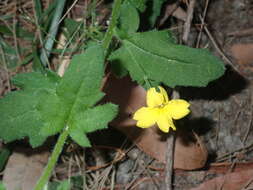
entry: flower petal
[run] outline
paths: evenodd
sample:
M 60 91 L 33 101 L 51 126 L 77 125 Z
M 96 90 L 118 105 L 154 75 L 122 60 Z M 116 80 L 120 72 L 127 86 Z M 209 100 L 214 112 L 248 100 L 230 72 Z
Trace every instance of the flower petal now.
M 150 107 L 157 107 L 162 105 L 163 104 L 168 102 L 168 96 L 166 91 L 160 86 L 158 87 L 160 91 L 161 92 L 156 91 L 156 89 L 154 88 L 150 88 L 147 92 L 147 106 Z
M 190 105 L 187 101 L 180 99 L 177 99 L 169 101 L 167 105 L 166 105 L 164 109 L 165 109 L 168 114 L 174 119 L 180 119 L 184 117 L 191 112 L 190 111 L 188 108 Z
M 163 96 L 165 103 L 168 103 L 169 101 L 168 95 L 165 89 L 160 86 L 159 87 L 160 91 Z
M 160 115 L 159 119 L 157 120 L 157 124 L 160 129 L 161 130 L 166 133 L 168 133 L 170 128 L 173 128 L 171 129 L 176 130 L 176 128 L 171 118 L 170 118 L 166 115 Z
M 158 109 L 156 108 L 143 107 L 141 108 L 135 112 L 134 116 L 133 117 L 134 120 L 137 120 L 137 126 L 143 128 L 147 128 L 153 126 L 155 124 L 158 117 Z

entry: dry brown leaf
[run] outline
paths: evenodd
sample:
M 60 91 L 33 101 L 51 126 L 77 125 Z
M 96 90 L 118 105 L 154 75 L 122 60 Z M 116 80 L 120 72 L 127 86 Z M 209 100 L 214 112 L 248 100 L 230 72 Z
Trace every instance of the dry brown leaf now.
M 187 15 L 186 11 L 180 7 L 178 3 L 174 3 L 172 4 L 167 4 L 165 8 L 164 15 L 160 20 L 159 22 L 159 26 L 163 25 L 165 22 L 171 15 L 175 17 L 180 20 L 186 21 Z
M 14 151 L 12 155 L 10 157 L 4 171 L 3 182 L 7 190 L 32 190 L 41 175 L 44 168 L 47 162 L 49 156 L 49 152 L 45 151 L 36 151 L 36 149 L 31 151 L 32 150 L 21 149 L 23 150 Z
M 227 190 L 235 190 L 252 189 L 253 187 L 253 169 L 249 169 L 251 170 L 246 170 L 239 172 L 228 173 L 228 174 L 221 176 L 215 178 L 207 181 L 203 183 L 199 186 L 195 188 L 190 189 L 193 190 L 220 190 L 218 189 Z
M 152 127 L 147 129 L 143 129 L 135 127 L 136 122 L 132 118 L 133 113 L 138 109 L 143 106 L 145 106 L 146 95 L 146 91 L 142 87 L 131 81 L 130 77 L 125 77 L 121 79 L 116 79 L 111 75 L 104 86 L 104 90 L 106 93 L 106 101 L 110 101 L 116 104 L 120 105 L 120 111 L 119 116 L 110 124 L 123 132 L 143 151 L 159 161 L 164 163 L 165 159 L 166 141 L 167 135 L 157 130 L 157 127 Z M 207 159 L 207 151 L 204 145 L 200 139 L 195 135 L 191 134 L 196 141 L 194 142 L 189 142 L 185 143 L 182 139 L 178 137 L 176 138 L 175 153 L 174 164 L 174 168 L 189 170 L 200 168 L 204 166 Z
M 229 167 L 230 169 L 232 164 L 231 162 L 220 162 L 218 163 L 211 163 L 208 170 L 205 172 L 207 172 L 211 174 L 223 174 L 227 173 Z M 248 169 L 251 168 L 253 169 L 253 162 L 251 161 L 247 162 L 237 162 L 233 168 L 233 172 L 240 172 Z
M 253 45 L 252 43 L 250 44 L 235 44 L 231 47 L 231 51 L 233 55 L 238 61 L 238 63 L 243 64 L 248 64 L 253 63 Z

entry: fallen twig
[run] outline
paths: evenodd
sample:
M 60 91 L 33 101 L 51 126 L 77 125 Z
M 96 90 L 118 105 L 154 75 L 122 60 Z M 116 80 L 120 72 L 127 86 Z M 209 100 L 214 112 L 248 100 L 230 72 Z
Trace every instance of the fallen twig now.
M 187 43 L 189 34 L 190 32 L 191 24 L 192 22 L 194 9 L 196 0 L 191 0 L 188 7 L 187 12 L 187 16 L 186 21 L 184 25 L 184 31 L 182 39 L 185 44 Z

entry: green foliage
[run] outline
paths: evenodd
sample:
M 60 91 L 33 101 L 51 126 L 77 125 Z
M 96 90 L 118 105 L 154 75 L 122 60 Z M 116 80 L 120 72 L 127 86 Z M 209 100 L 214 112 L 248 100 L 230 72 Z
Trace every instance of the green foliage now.
M 47 190 L 70 190 L 72 186 L 72 184 L 70 180 L 63 180 L 65 181 L 55 182 L 50 182 L 48 185 Z
M 37 20 L 38 18 L 38 24 L 40 24 L 40 20 L 42 16 L 42 11 L 43 13 L 42 9 L 42 5 L 40 0 L 33 0 L 34 6 L 34 8 L 35 12 L 34 10 Z
M 120 30 L 121 30 L 127 33 L 131 33 L 136 32 L 139 26 L 139 17 L 137 9 L 132 5 L 129 3 L 127 2 L 122 5 L 121 6 L 119 21 L 120 27 L 119 25 Z
M 30 143 L 33 147 L 35 147 L 43 143 L 46 137 L 41 134 L 40 131 L 42 127 L 40 115 L 36 107 L 39 101 L 38 97 L 41 91 L 54 90 L 60 79 L 54 74 L 49 72 L 43 75 L 40 73 L 34 72 L 32 73 L 20 74 L 13 78 L 13 83 L 17 86 L 21 88 L 22 90 L 10 93 L 4 98 L 0 100 L 0 116 L 1 114 L 0 131 L 1 129 L 0 138 L 1 138 L 8 142 L 26 137 L 29 137 Z
M 70 131 L 70 135 L 79 145 L 84 146 L 88 146 L 89 142 L 87 142 L 87 138 L 84 138 L 82 134 L 84 134 L 92 132 L 97 130 L 102 129 L 107 127 L 107 123 L 114 118 L 116 114 L 117 106 L 112 104 L 108 104 L 97 106 L 91 109 L 88 109 L 84 112 L 77 113 L 74 118 L 70 121 L 70 125 L 72 126 Z
M 3 184 L 1 180 L 0 182 L 0 190 L 6 190 L 5 186 Z
M 33 147 L 41 145 L 48 136 L 58 133 L 67 125 L 70 129 L 70 136 L 78 143 L 83 146 L 89 146 L 90 144 L 85 134 L 99 129 L 106 128 L 109 121 L 113 119 L 117 112 L 117 107 L 111 104 L 107 104 L 91 108 L 104 96 L 100 91 L 101 82 L 104 72 L 104 66 L 103 49 L 99 46 L 95 46 L 86 50 L 85 54 L 81 54 L 74 57 L 69 68 L 62 79 L 52 72 L 48 72 L 44 75 L 36 72 L 17 75 L 12 82 L 23 90 L 9 94 L 5 98 L 0 100 L 0 112 L 2 117 L 0 125 L 1 132 L 0 137 L 8 142 L 28 136 Z
M 146 1 L 148 0 L 127 0 L 127 2 L 129 2 L 139 10 L 139 11 L 144 12 L 146 8 Z
M 69 180 L 64 180 L 66 181 L 62 181 L 57 187 L 56 190 L 70 190 L 71 188 L 71 184 Z
M 31 58 L 28 52 L 28 48 L 24 47 L 25 48 L 19 48 L 17 45 L 17 48 L 16 48 L 11 45 L 9 45 L 9 42 L 5 41 L 0 34 L 0 50 L 2 53 L 0 57 L 0 65 L 5 64 L 7 68 L 11 69 L 16 67 L 19 64 L 26 64 L 27 62 L 27 61 L 31 60 Z M 21 54 L 26 54 L 28 53 L 28 56 L 21 62 L 19 62 L 19 56 L 17 52 L 18 52 Z
M 0 171 L 2 171 L 3 170 L 6 163 L 11 153 L 11 151 L 9 149 L 5 148 L 3 148 L 0 152 Z
M 68 120 L 67 125 L 70 126 L 70 136 L 78 143 L 83 146 L 85 145 L 88 146 L 87 139 L 82 135 L 81 131 L 85 132 L 91 132 L 98 129 L 105 128 L 110 120 L 116 115 L 117 109 L 116 107 L 109 104 L 101 106 L 101 109 L 97 108 L 99 107 L 89 110 L 93 106 L 103 97 L 103 93 L 100 90 L 101 83 L 104 72 L 104 63 L 103 50 L 100 46 L 96 46 L 86 50 L 85 54 L 74 57 L 72 60 L 70 68 L 67 70 L 61 82 L 57 88 L 57 93 L 59 97 L 60 103 L 63 108 L 65 108 L 64 114 L 67 113 Z M 49 132 L 49 135 L 52 127 L 59 131 L 60 128 L 54 124 L 54 120 L 52 119 L 52 126 L 46 126 L 44 131 Z M 99 126 L 96 124 L 101 118 L 101 121 Z M 107 111 L 104 116 L 102 111 Z M 63 121 L 66 120 L 63 116 Z M 92 121 L 90 117 L 94 118 Z M 52 104 L 48 104 L 49 107 Z M 94 113 L 93 117 L 91 113 Z M 81 62 L 82 64 L 78 64 Z
M 151 26 L 152 28 L 155 24 L 158 16 L 160 16 L 162 4 L 167 0 L 148 0 L 152 6 L 151 5 L 150 17 L 148 19 Z
M 71 189 L 76 190 L 83 190 L 84 176 L 80 175 L 75 175 L 77 176 L 71 176 L 68 180 L 60 181 L 49 182 L 48 184 L 48 188 L 46 189 L 51 190 L 67 190 Z M 67 189 L 64 189 L 65 188 Z
M 24 39 L 32 40 L 34 38 L 34 34 L 31 33 L 25 30 L 20 26 L 17 25 L 16 27 L 17 27 L 15 31 L 13 31 L 8 27 L 4 25 L 0 24 L 0 33 L 4 35 L 11 36 L 13 36 L 13 32 L 15 32 L 15 34 L 18 38 L 22 37 Z
M 175 44 L 173 38 L 168 36 L 166 31 L 148 31 L 150 32 L 136 33 L 131 35 L 127 38 L 123 39 L 121 48 L 112 53 L 110 60 L 120 64 L 130 72 L 131 77 L 139 83 L 143 85 L 146 79 L 163 83 L 171 87 L 180 86 L 206 86 L 209 82 L 218 78 L 224 73 L 224 67 L 221 61 L 206 50 L 200 49 L 196 49 L 185 46 Z
M 72 37 L 81 25 L 83 25 L 83 23 L 81 22 L 79 22 L 69 18 L 67 18 L 64 20 L 64 24 L 66 28 L 66 30 L 65 35 L 67 39 L 69 39 L 74 38 Z
M 156 22 L 158 17 L 160 16 L 161 10 L 163 3 L 167 0 L 127 0 L 124 2 L 128 2 L 130 3 L 137 9 L 141 12 L 147 11 L 148 12 L 144 15 L 148 15 L 149 16 L 144 18 L 146 18 L 148 22 L 150 27 L 153 28 Z

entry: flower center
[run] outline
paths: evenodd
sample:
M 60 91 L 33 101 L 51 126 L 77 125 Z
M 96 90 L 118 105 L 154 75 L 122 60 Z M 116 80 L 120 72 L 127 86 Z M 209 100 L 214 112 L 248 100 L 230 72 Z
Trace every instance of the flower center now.
M 163 103 L 159 105 L 154 108 L 162 108 L 168 103 Z

